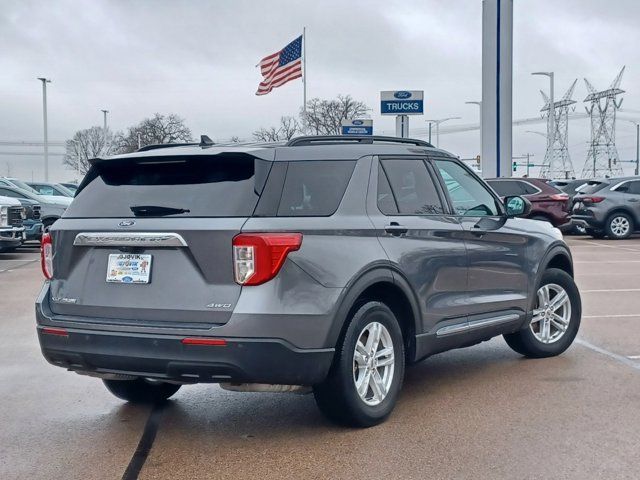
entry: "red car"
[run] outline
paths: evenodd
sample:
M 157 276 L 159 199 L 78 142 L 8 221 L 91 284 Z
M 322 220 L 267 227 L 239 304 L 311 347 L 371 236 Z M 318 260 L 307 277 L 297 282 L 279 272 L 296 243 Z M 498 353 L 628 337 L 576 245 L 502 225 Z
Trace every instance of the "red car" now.
M 569 195 L 554 187 L 548 184 L 547 180 L 532 178 L 500 178 L 486 180 L 498 195 L 502 197 L 517 195 L 525 197 L 531 202 L 532 208 L 527 218 L 538 220 L 547 221 L 564 232 L 570 231 L 573 227 L 571 219 L 571 201 Z

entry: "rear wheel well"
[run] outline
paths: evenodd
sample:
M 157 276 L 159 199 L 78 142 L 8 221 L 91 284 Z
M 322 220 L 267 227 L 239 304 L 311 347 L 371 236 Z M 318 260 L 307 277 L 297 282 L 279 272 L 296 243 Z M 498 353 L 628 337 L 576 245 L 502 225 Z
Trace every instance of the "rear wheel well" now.
M 624 208 L 616 208 L 609 212 L 606 218 L 606 222 L 610 221 L 609 220 L 613 215 L 622 213 L 627 215 L 631 217 L 631 218 L 635 223 L 638 220 L 633 212 Z
M 388 282 L 379 282 L 368 286 L 358 297 L 351 308 L 347 318 L 350 319 L 357 310 L 364 304 L 370 301 L 378 301 L 383 303 L 391 309 L 397 319 L 402 332 L 405 349 L 406 362 L 412 363 L 415 351 L 415 320 L 413 311 L 409 300 L 403 291 L 395 284 Z M 348 325 L 346 321 L 341 336 L 342 338 Z
M 562 254 L 557 254 L 551 259 L 547 265 L 547 269 L 554 268 L 562 270 L 568 274 L 573 277 L 573 269 L 572 264 L 568 257 Z

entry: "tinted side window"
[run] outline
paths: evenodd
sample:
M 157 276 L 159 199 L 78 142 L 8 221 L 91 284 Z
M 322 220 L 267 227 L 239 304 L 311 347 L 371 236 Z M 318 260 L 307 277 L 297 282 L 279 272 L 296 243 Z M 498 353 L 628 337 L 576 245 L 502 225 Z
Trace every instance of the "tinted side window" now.
M 628 193 L 633 194 L 640 194 L 640 181 L 631 181 L 633 182 L 629 182 L 629 186 Z
M 398 208 L 395 200 L 387 177 L 381 165 L 378 166 L 378 178 L 377 201 L 378 207 L 381 212 L 386 215 L 391 215 L 398 214 Z
M 415 215 L 444 214 L 444 209 L 432 179 L 423 160 L 398 159 L 400 160 L 382 160 L 382 167 L 387 176 L 399 214 Z
M 608 184 L 604 182 L 592 181 L 590 181 L 585 185 L 579 188 L 580 193 L 585 194 L 592 194 L 604 188 Z
M 328 216 L 333 214 L 337 209 L 341 201 L 355 166 L 355 161 L 321 161 L 311 161 L 289 162 L 277 216 Z
M 538 193 L 539 191 L 540 190 L 533 185 L 527 182 L 521 181 L 517 181 L 514 183 L 518 183 L 521 188 L 522 195 L 533 195 Z M 559 186 L 555 188 L 559 189 Z
M 507 180 L 490 180 L 486 183 L 488 183 L 498 195 L 502 197 L 511 196 L 515 196 L 524 194 L 524 189 L 520 186 L 519 182 Z
M 435 163 L 443 179 L 450 196 L 454 209 L 458 215 L 467 216 L 493 216 L 498 215 L 500 211 L 497 205 L 496 200 L 482 182 L 464 168 L 455 162 L 444 160 L 437 160 Z

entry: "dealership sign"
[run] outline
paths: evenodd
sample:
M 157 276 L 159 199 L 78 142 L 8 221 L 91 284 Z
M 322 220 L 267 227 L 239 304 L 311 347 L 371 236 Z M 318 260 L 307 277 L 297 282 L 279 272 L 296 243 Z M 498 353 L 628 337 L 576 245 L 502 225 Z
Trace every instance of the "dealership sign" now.
M 423 91 L 413 91 L 401 90 L 399 91 L 381 91 L 381 114 L 386 115 L 420 115 L 424 113 L 423 104 Z
M 356 119 L 354 120 L 343 120 L 341 123 L 341 129 L 342 135 L 373 135 L 373 121 L 370 119 Z

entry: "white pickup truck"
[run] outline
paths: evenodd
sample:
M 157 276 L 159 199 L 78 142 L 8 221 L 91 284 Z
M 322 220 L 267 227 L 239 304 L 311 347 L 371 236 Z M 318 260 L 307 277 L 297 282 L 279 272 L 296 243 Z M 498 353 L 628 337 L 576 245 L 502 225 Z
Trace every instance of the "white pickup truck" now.
M 25 218 L 25 210 L 17 199 L 3 196 L 0 196 L 0 253 L 13 250 L 21 245 L 25 237 L 25 229 L 22 225 Z

